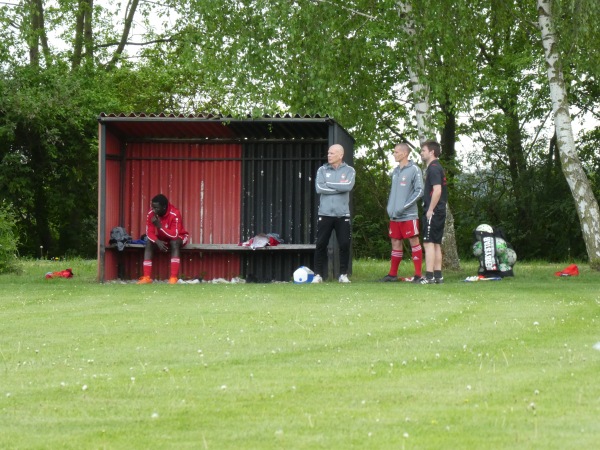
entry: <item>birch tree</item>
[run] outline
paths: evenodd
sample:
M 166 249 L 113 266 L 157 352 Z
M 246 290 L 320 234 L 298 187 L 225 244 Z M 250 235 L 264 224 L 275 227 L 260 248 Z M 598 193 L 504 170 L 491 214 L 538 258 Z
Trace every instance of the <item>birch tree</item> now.
M 420 144 L 429 139 L 435 139 L 436 133 L 430 115 L 429 86 L 424 82 L 425 64 L 424 54 L 420 53 L 413 56 L 412 60 L 407 63 L 407 67 L 410 83 L 412 89 L 417 126 Z M 449 204 L 448 203 L 444 237 L 442 243 L 442 248 L 444 255 L 443 263 L 446 268 L 455 269 L 460 269 L 460 263 L 457 249 L 453 215 Z M 400 18 L 405 20 L 405 24 L 404 29 L 410 43 L 415 43 L 416 35 L 416 28 L 413 16 L 412 6 L 408 1 L 400 0 L 397 3 L 398 11 Z
M 576 149 L 571 118 L 569 111 L 570 107 L 564 77 L 559 49 L 558 37 L 555 31 L 554 20 L 552 13 L 553 0 L 537 0 L 539 25 L 547 68 L 554 118 L 557 143 L 562 169 L 574 199 L 591 267 L 600 271 L 600 210 L 589 181 L 581 165 Z

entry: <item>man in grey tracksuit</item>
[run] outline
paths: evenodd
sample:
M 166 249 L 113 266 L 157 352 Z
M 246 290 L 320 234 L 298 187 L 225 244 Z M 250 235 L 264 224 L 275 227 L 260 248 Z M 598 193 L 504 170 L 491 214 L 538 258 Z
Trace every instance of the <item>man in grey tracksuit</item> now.
M 313 283 L 320 283 L 327 263 L 327 248 L 331 235 L 334 229 L 339 244 L 340 266 L 339 283 L 349 283 L 348 272 L 351 237 L 351 225 L 349 201 L 350 193 L 354 186 L 355 180 L 355 170 L 343 162 L 344 150 L 340 144 L 334 144 L 328 150 L 328 162 L 318 169 L 316 177 L 316 191 L 320 196 L 320 200 L 318 212 L 317 233 Z
M 411 251 L 415 274 L 411 281 L 420 282 L 422 275 L 422 263 L 423 255 L 422 248 L 419 242 L 419 220 L 417 200 L 424 195 L 422 170 L 413 161 L 409 160 L 410 150 L 408 144 L 402 143 L 396 145 L 394 149 L 394 158 L 398 165 L 392 172 L 391 189 L 387 207 L 387 211 L 390 218 L 389 233 L 392 246 L 390 268 L 388 275 L 379 280 L 383 282 L 397 281 L 397 274 L 399 265 L 403 257 L 403 240 L 407 238 L 411 246 Z

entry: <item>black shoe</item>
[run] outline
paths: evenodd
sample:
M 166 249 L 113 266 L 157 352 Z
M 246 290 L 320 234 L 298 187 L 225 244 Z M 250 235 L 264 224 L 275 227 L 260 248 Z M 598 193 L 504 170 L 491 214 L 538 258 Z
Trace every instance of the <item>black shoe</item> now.
M 420 278 L 422 279 L 418 282 L 421 284 L 425 284 L 423 285 L 430 284 L 435 284 L 435 280 L 432 278 Z
M 436 284 L 443 284 L 444 282 L 444 278 L 442 277 L 438 277 L 440 278 L 434 278 L 435 285 Z
M 384 277 L 378 280 L 378 282 L 394 282 L 398 281 L 398 278 L 394 276 L 392 276 L 388 274 Z
M 415 276 L 417 275 L 413 276 L 411 282 L 415 284 L 421 284 L 421 283 L 423 279 L 421 276 Z

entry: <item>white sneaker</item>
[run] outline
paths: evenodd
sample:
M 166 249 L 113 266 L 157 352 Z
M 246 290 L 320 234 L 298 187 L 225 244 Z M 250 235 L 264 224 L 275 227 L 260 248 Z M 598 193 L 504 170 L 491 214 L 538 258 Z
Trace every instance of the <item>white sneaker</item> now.
M 311 284 L 320 283 L 322 283 L 322 277 L 320 275 L 316 274 L 315 276 L 314 274 L 313 281 L 312 279 Z
M 346 274 L 341 274 L 338 279 L 339 283 L 349 283 L 351 282 Z

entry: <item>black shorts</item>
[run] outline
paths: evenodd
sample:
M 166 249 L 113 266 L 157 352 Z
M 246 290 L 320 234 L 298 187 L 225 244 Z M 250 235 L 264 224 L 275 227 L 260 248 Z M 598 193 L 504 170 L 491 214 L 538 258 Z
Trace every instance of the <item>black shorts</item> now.
M 423 243 L 428 243 L 441 244 L 444 232 L 446 214 L 445 213 L 435 213 L 432 217 L 430 222 L 428 221 L 426 216 L 423 214 L 422 223 L 422 239 Z

